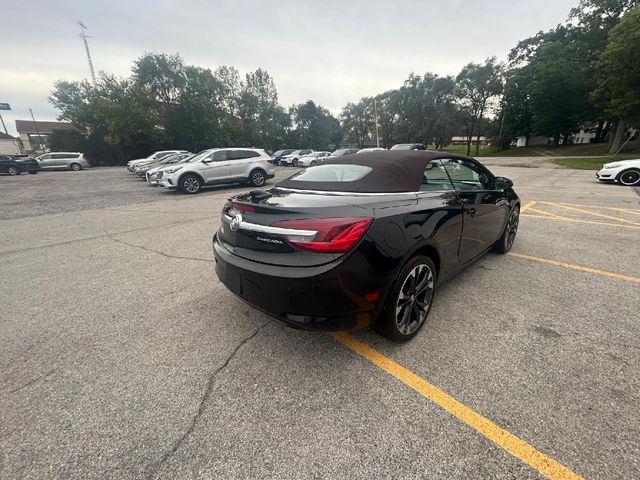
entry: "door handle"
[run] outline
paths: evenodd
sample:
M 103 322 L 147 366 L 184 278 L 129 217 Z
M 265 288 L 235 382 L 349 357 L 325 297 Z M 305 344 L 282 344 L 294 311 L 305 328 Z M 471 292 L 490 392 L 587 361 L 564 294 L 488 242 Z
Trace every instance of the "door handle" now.
M 472 208 L 467 209 L 466 212 L 468 215 L 472 217 L 475 216 L 476 212 L 476 209 L 472 207 Z

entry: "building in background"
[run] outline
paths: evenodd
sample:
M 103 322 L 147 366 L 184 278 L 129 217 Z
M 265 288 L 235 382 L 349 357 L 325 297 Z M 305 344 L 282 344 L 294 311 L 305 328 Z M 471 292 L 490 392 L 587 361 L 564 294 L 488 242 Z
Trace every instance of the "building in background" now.
M 72 123 L 52 121 L 38 121 L 34 122 L 31 120 L 15 120 L 16 128 L 25 153 L 43 153 L 47 148 L 48 138 L 54 130 L 76 130 Z
M 22 153 L 22 150 L 19 139 L 12 136 L 3 132 L 0 132 L 0 155 L 13 155 Z

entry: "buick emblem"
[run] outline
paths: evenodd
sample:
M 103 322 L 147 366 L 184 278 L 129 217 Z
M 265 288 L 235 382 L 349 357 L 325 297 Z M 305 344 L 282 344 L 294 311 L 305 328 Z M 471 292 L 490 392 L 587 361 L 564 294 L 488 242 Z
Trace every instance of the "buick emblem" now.
M 241 214 L 237 214 L 232 220 L 230 224 L 230 226 L 231 230 L 235 232 L 239 229 L 242 222 L 242 218 Z

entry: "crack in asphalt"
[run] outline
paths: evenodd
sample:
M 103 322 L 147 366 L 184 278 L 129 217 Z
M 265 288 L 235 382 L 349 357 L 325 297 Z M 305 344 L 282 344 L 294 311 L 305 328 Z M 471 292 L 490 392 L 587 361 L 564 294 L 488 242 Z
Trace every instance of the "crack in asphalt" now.
M 57 369 L 53 369 L 36 378 L 31 380 L 20 386 L 13 389 L 8 392 L 9 394 L 13 394 L 38 382 L 50 376 L 56 372 L 57 372 Z
M 147 478 L 152 478 L 156 473 L 177 451 L 194 430 L 198 421 L 204 412 L 205 406 L 212 393 L 217 375 L 225 369 L 236 355 L 240 349 L 252 339 L 270 322 L 266 321 L 256 329 L 253 333 L 242 340 L 229 355 L 226 359 L 224 363 L 209 376 L 205 390 L 198 406 L 198 409 L 189 426 L 178 440 L 174 444 L 168 452 L 164 454 L 162 458 L 151 467 Z
M 114 238 L 111 236 L 107 236 L 111 241 L 125 245 L 133 248 L 137 248 L 142 250 L 161 255 L 168 258 L 191 260 L 206 262 L 211 263 L 215 261 L 212 259 L 206 259 L 195 257 L 182 256 L 169 254 L 164 252 L 140 245 L 129 243 L 125 241 Z
M 177 225 L 198 221 L 210 219 L 210 215 L 206 217 L 202 217 L 174 222 L 167 224 L 142 227 L 116 232 L 79 238 L 60 242 L 56 242 L 47 244 L 4 251 L 0 251 L 0 256 L 29 251 L 53 247 L 66 245 L 78 242 L 89 241 L 117 235 L 132 233 L 160 228 L 164 228 Z

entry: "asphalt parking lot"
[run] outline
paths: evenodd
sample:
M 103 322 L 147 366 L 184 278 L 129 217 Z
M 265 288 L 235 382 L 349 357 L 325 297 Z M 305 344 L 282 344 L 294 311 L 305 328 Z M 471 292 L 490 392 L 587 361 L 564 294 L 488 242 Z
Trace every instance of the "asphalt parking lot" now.
M 219 283 L 213 269 L 211 241 L 225 199 L 246 187 L 219 187 L 191 197 L 148 186 L 120 167 L 0 178 L 0 364 L 0 478 L 396 478 L 573 478 L 640 478 L 640 254 L 640 189 L 598 183 L 590 171 L 505 166 L 487 161 L 494 173 L 512 178 L 524 208 L 512 255 L 488 254 L 439 289 L 427 325 L 411 342 L 397 346 L 367 329 L 337 336 L 294 330 L 276 323 L 238 300 Z M 279 167 L 277 179 L 294 171 Z

